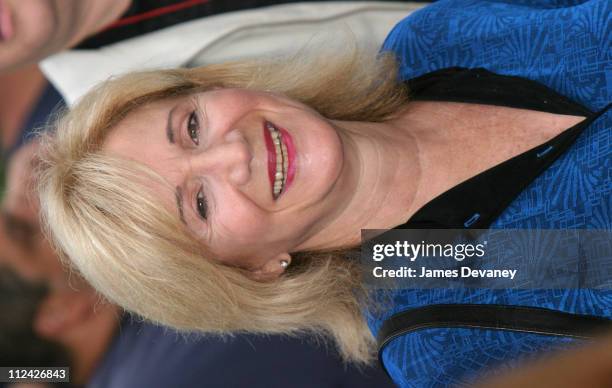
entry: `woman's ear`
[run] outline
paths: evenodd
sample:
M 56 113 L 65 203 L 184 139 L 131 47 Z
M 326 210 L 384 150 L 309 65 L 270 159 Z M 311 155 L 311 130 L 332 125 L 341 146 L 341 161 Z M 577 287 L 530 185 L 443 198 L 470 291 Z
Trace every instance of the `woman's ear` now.
M 271 258 L 261 267 L 252 271 L 253 279 L 263 281 L 268 280 L 273 280 L 277 278 L 284 273 L 291 263 L 292 258 L 289 253 L 282 253 L 272 258 Z

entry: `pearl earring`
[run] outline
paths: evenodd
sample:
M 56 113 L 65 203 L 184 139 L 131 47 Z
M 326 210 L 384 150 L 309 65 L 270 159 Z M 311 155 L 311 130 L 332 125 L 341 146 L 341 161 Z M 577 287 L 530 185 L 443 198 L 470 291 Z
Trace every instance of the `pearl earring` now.
M 289 262 L 286 260 L 282 260 L 281 259 L 280 264 L 283 269 L 285 269 L 289 266 Z

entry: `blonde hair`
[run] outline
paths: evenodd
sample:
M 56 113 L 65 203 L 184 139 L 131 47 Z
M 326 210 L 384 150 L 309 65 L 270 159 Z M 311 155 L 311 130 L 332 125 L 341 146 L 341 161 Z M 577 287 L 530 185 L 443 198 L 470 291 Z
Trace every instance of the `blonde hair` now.
M 198 68 L 139 72 L 112 79 L 98 86 L 57 122 L 56 130 L 44 139 L 39 190 L 46 228 L 60 251 L 84 277 L 108 300 L 152 321 L 184 330 L 196 330 L 224 335 L 240 332 L 297 335 L 308 333 L 315 341 L 333 339 L 343 360 L 362 366 L 375 361 L 375 342 L 363 315 L 364 311 L 375 311 L 382 300 L 375 300 L 362 281 L 362 270 L 356 259 L 347 259 L 348 250 L 293 253 L 292 264 L 282 276 L 267 282 L 253 280 L 246 271 L 203 258 L 210 257 L 205 247 L 187 232 L 182 223 L 141 184 L 143 176 L 161 179 L 143 166 L 101 154 L 100 147 L 108 132 L 134 109 L 156 100 L 203 91 L 214 87 L 254 89 L 282 93 L 312 107 L 329 119 L 361 121 L 382 121 L 391 117 L 407 100 L 407 89 L 398 81 L 396 59 L 389 54 L 375 55 L 354 49 L 345 54 L 313 56 L 308 51 L 276 62 L 248 61 L 214 65 Z

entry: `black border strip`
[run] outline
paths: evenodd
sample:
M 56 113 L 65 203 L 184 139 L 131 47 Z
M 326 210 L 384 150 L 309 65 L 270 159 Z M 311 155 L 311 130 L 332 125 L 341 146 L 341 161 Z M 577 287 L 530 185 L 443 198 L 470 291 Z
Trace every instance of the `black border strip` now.
M 432 328 L 464 328 L 504 330 L 547 335 L 562 336 L 587 339 L 607 330 L 612 330 L 612 319 L 598 316 L 577 314 L 544 308 L 523 306 L 487 304 L 437 304 L 406 310 L 385 320 L 377 336 L 379 363 L 389 376 L 382 359 L 383 350 L 391 341 L 400 336 L 418 330 Z

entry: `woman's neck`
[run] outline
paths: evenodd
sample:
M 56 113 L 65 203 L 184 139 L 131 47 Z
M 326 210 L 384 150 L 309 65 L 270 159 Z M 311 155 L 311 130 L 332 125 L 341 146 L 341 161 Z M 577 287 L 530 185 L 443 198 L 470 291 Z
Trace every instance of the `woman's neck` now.
M 333 121 L 342 140 L 345 153 L 343 171 L 334 191 L 335 213 L 324 221 L 324 232 L 313 236 L 302 246 L 302 250 L 355 246 L 360 244 L 360 229 L 388 229 L 404 223 L 423 206 L 435 197 L 463 181 L 548 140 L 562 131 L 582 121 L 584 117 L 561 115 L 521 109 L 464 103 L 416 101 L 406 105 L 395 118 L 383 123 Z
M 328 218 L 322 232 L 318 233 L 307 240 L 299 250 L 314 250 L 335 247 L 347 247 L 359 245 L 361 238 L 361 229 L 389 229 L 406 221 L 422 183 L 421 162 L 421 153 L 419 143 L 410 130 L 399 127 L 397 122 L 391 121 L 381 123 L 333 121 L 343 142 L 344 163 L 341 175 L 334 189 L 335 202 L 339 205 L 333 210 L 337 212 Z

